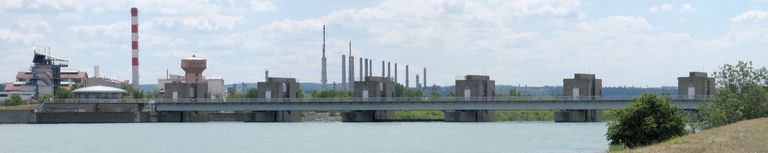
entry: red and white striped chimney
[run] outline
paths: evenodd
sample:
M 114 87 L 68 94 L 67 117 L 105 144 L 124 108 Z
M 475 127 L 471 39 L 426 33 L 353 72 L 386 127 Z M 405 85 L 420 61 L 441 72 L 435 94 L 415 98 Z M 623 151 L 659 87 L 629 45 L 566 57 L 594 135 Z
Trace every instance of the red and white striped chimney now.
M 132 84 L 134 88 L 138 89 L 139 87 L 139 76 L 138 71 L 139 61 L 138 56 L 139 52 L 138 47 L 138 10 L 136 7 L 132 7 L 131 10 L 131 20 L 132 26 L 131 24 L 132 42 Z

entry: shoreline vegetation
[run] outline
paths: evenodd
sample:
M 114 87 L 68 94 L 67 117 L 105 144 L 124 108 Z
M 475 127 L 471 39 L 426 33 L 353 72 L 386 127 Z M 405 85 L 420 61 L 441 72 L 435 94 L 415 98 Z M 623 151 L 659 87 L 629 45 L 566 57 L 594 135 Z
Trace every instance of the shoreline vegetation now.
M 723 126 L 701 131 L 696 133 L 674 138 L 661 143 L 629 150 L 626 150 L 620 146 L 611 146 L 611 152 L 635 152 L 639 153 L 674 152 L 680 152 L 703 153 L 710 152 L 714 153 L 729 152 L 768 152 L 768 145 L 764 145 L 768 140 L 768 118 L 760 118 L 758 119 L 745 120 Z
M 499 110 L 495 112 L 496 121 L 555 121 L 554 113 L 558 110 Z M 435 120 L 444 119 L 444 111 L 395 111 L 395 118 L 398 120 Z M 603 110 L 603 121 L 611 121 L 616 119 L 615 114 L 615 110 Z

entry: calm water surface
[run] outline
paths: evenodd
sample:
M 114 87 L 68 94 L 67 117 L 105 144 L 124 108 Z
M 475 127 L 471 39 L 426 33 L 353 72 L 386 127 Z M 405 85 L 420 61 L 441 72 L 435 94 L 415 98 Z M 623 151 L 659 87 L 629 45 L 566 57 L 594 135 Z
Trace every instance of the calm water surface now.
M 119 124 L 0 124 L 0 153 L 29 152 L 41 153 L 122 152 L 128 153 L 163 152 L 322 152 L 345 153 L 376 152 L 433 152 L 437 153 L 448 152 L 605 152 L 608 148 L 608 142 L 604 137 L 607 127 L 605 123 L 565 123 L 543 122 L 503 122 L 485 123 L 399 122 L 385 123 L 241 123 L 141 123 Z

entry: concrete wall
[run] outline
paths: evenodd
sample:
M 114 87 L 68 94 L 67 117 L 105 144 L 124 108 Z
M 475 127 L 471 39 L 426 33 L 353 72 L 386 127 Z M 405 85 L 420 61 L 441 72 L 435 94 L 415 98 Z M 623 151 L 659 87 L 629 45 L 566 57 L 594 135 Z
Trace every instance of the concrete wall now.
M 36 120 L 35 113 L 31 110 L 0 110 L 0 124 L 9 123 L 32 123 L 36 122 Z
M 678 77 L 678 95 L 688 95 L 688 91 L 689 87 L 693 87 L 695 90 L 694 95 L 697 96 L 709 95 L 713 95 L 715 90 L 715 79 L 707 76 L 707 73 L 699 72 L 690 72 L 688 77 Z
M 574 96 L 573 89 L 578 88 L 580 94 L 575 96 L 602 96 L 602 80 L 595 78 L 594 74 L 575 74 L 574 78 L 564 79 L 563 82 L 563 96 Z
M 163 98 L 173 98 L 173 92 L 177 92 L 177 93 L 178 98 L 182 99 L 193 98 L 211 98 L 208 96 L 210 96 L 208 92 L 208 85 L 204 83 L 191 84 L 183 83 L 166 83 L 164 89 L 165 87 L 164 95 L 163 93 Z M 190 95 L 190 88 L 194 88 L 195 90 L 193 94 L 195 95 Z
M 489 79 L 489 76 L 475 75 L 467 75 L 464 80 L 455 80 L 455 93 L 456 97 L 465 97 L 465 92 L 464 94 L 465 89 L 469 89 L 470 93 L 469 97 L 491 97 L 495 96 L 495 81 Z
M 448 122 L 494 122 L 495 120 L 495 111 L 491 110 L 458 110 L 456 111 L 446 111 L 445 114 L 445 121 Z
M 143 108 L 143 104 L 131 103 L 45 103 L 42 108 L 40 112 L 130 112 L 139 111 Z
M 36 122 L 39 123 L 133 123 L 141 121 L 141 116 L 139 112 L 38 112 L 36 115 Z
M 369 98 L 380 97 L 395 97 L 395 83 L 391 80 L 386 78 L 380 77 L 376 77 L 370 76 L 372 77 L 366 77 L 364 81 L 354 81 L 354 97 L 363 97 L 363 94 L 367 89 Z
M 258 82 L 257 85 L 258 98 L 266 98 L 266 91 L 270 91 L 271 95 L 270 99 L 271 98 L 298 98 L 300 94 L 301 90 L 299 85 L 294 78 L 279 78 L 269 77 L 266 82 Z M 282 88 L 285 83 L 285 90 Z

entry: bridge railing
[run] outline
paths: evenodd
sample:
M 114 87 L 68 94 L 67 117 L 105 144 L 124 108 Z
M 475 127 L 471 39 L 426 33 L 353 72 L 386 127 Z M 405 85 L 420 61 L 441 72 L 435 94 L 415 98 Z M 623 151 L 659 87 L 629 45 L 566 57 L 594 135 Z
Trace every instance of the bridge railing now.
M 248 102 L 442 102 L 491 101 L 589 101 L 632 100 L 636 99 L 640 96 L 636 96 L 631 96 L 547 96 L 529 96 L 485 97 L 398 97 L 387 97 L 365 98 L 285 98 L 247 98 L 239 99 L 235 98 L 221 99 L 58 99 L 51 101 L 55 103 L 178 103 L 201 102 L 243 103 Z M 711 98 L 711 96 L 683 96 L 663 96 L 673 100 L 707 100 Z

